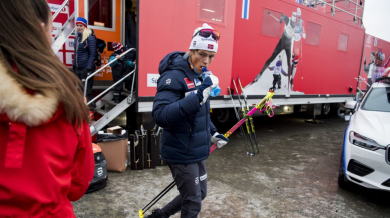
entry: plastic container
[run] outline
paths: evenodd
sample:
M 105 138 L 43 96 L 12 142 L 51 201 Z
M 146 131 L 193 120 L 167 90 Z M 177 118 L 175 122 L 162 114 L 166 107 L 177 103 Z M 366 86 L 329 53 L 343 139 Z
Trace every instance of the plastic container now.
M 212 89 L 210 93 L 211 98 L 212 97 L 215 97 L 219 95 L 221 92 L 221 90 L 218 84 L 217 86 Z M 203 67 L 202 70 L 204 74 L 206 77 L 210 75 L 213 75 L 211 71 L 207 70 L 207 68 L 205 67 Z

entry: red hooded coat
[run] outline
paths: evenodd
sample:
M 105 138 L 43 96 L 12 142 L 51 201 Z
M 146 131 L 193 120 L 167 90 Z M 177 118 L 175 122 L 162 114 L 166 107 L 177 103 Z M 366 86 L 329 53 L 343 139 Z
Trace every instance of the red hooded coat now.
M 0 176 L 0 217 L 75 217 L 70 201 L 75 201 L 82 197 L 92 180 L 94 172 L 94 163 L 89 126 L 85 121 L 77 131 L 72 124 L 67 121 L 65 112 L 58 98 L 50 91 L 46 91 L 42 94 L 30 94 L 9 74 L 0 62 Z

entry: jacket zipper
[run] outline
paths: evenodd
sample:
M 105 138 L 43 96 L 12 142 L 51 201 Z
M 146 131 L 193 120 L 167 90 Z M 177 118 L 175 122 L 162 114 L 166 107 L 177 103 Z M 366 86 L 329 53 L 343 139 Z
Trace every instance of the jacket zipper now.
M 187 151 L 191 151 L 190 150 L 191 141 L 194 136 L 192 131 L 192 127 L 190 127 L 190 132 L 192 137 L 191 138 L 188 142 Z
M 210 108 L 208 107 L 206 107 L 206 132 L 210 127 L 211 129 L 210 124 L 210 116 L 209 118 Z M 206 133 L 207 139 L 208 142 L 210 137 L 210 132 L 208 132 Z M 210 151 L 210 148 L 209 149 Z
M 77 56 L 79 44 L 79 37 L 77 34 L 76 41 L 76 55 L 74 55 L 74 58 L 76 58 L 76 67 L 78 68 Z

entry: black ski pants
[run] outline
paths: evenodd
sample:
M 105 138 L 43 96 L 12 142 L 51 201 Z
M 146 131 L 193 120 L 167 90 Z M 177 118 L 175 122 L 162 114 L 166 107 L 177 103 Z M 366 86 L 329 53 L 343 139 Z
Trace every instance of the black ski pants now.
M 273 78 L 274 78 L 273 81 L 273 88 L 275 89 L 276 88 L 276 84 L 280 82 L 281 80 L 281 75 L 275 75 L 274 73 Z M 279 87 L 281 87 L 281 84 L 278 84 Z
M 121 82 L 117 84 L 114 88 L 114 94 L 120 95 L 123 89 L 123 84 L 125 84 L 126 88 L 126 89 L 130 90 L 131 88 L 133 75 L 131 75 Z M 133 69 L 134 68 L 127 68 L 125 72 L 117 70 L 113 70 L 112 72 L 113 82 L 115 83 L 117 82 L 125 76 L 129 74 Z
M 123 85 L 125 81 L 123 79 L 123 81 L 117 84 L 114 88 L 114 97 L 118 97 L 119 99 L 119 95 L 120 96 L 123 89 Z M 122 74 L 122 71 L 117 71 L 113 70 L 112 72 L 113 82 L 115 83 L 117 82 L 125 76 L 126 75 Z
M 80 79 L 83 85 L 83 90 L 82 90 L 84 93 L 85 82 L 86 78 L 91 74 L 94 72 L 92 71 L 88 72 L 88 70 L 86 69 L 81 69 L 75 68 L 75 72 L 74 72 L 76 76 Z M 92 91 L 93 84 L 94 78 L 92 78 L 88 80 L 87 86 L 87 90 L 86 94 L 87 100 L 88 102 L 92 100 L 94 97 Z
M 257 82 L 260 77 L 261 77 L 263 73 L 275 59 L 281 51 L 285 50 L 285 51 L 287 55 L 288 72 L 290 73 L 291 71 L 291 52 L 292 39 L 290 39 L 284 34 L 283 34 L 275 48 L 274 51 L 269 59 L 268 59 L 260 72 L 255 78 L 253 82 Z
M 205 160 L 199 162 L 191 164 L 177 164 L 167 163 L 170 169 L 178 190 L 181 194 L 176 197 L 162 209 L 162 217 L 169 217 L 181 210 L 181 218 L 196 218 L 201 209 L 202 200 L 206 197 L 207 193 L 207 173 L 205 164 Z

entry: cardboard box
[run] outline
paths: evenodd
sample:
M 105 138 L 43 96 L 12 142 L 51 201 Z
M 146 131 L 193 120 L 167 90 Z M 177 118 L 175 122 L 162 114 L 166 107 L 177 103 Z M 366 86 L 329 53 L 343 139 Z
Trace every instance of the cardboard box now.
M 113 126 L 115 127 L 107 128 L 107 133 L 111 133 L 117 135 L 123 134 L 122 133 L 122 128 L 119 126 Z
M 98 142 L 97 144 L 100 146 L 105 157 L 106 158 L 107 168 L 108 171 L 123 172 L 126 170 L 127 164 L 126 160 L 127 162 L 128 147 L 127 149 L 128 143 L 128 139 L 124 139 L 120 140 L 107 142 Z

